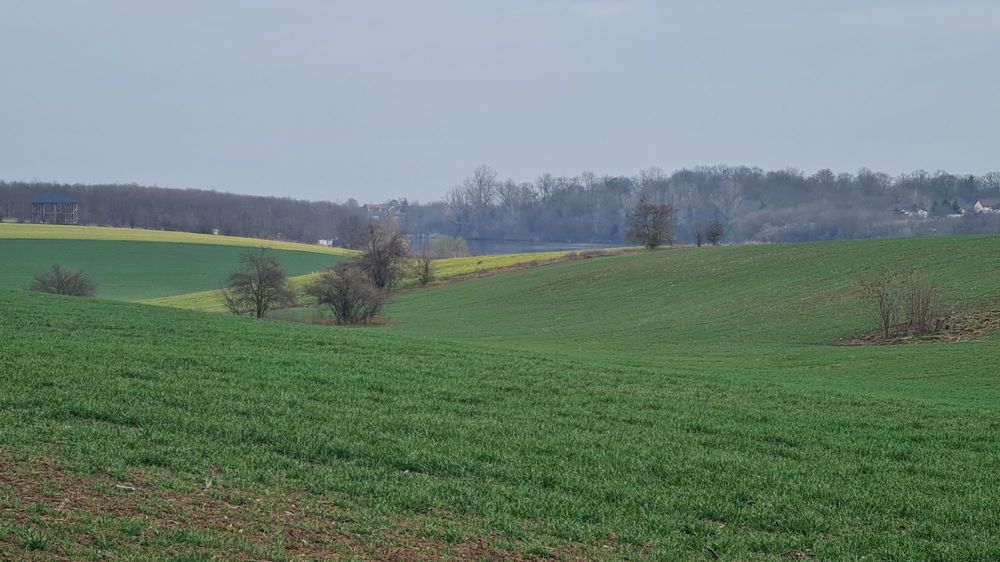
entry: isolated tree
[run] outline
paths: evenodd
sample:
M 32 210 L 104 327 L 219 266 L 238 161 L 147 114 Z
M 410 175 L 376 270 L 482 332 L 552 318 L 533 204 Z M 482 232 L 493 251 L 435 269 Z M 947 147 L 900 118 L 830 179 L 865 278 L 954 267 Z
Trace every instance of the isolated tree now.
M 664 244 L 672 243 L 674 236 L 673 221 L 677 211 L 672 205 L 641 202 L 628 216 L 629 229 L 627 235 L 627 241 L 643 244 L 647 249 L 654 249 Z
M 370 223 L 365 230 L 361 242 L 361 250 L 362 254 L 358 262 L 362 270 L 366 273 L 373 284 L 380 289 L 392 289 L 398 280 L 400 270 L 405 263 L 408 252 L 408 245 L 406 235 L 398 226 L 393 223 L 382 224 L 378 223 Z
M 696 226 L 694 230 L 694 235 L 696 246 L 700 247 L 704 244 L 705 240 L 704 230 L 700 226 Z
M 244 252 L 240 258 L 240 269 L 229 276 L 226 286 L 222 291 L 222 299 L 228 310 L 235 315 L 253 314 L 258 318 L 264 318 L 274 307 L 292 305 L 295 300 L 295 295 L 288 282 L 287 275 L 277 260 L 262 248 L 260 250 Z
M 706 229 L 705 236 L 708 242 L 715 246 L 719 246 L 725 234 L 725 227 L 718 221 L 713 221 Z
M 897 322 L 900 317 L 903 299 L 900 274 L 891 270 L 885 270 L 873 278 L 862 283 L 862 289 L 864 297 L 881 330 L 883 338 L 888 339 L 892 328 Z
M 364 271 L 355 263 L 340 265 L 322 272 L 318 278 L 306 287 L 306 293 L 316 298 L 317 302 L 328 307 L 339 324 L 352 324 L 367 323 L 373 320 L 380 312 L 389 299 L 386 291 L 375 286 Z
M 83 271 L 74 271 L 62 268 L 59 264 L 54 264 L 50 270 L 36 273 L 31 287 L 31 291 L 73 296 L 93 297 L 96 293 L 96 284 L 88 274 Z

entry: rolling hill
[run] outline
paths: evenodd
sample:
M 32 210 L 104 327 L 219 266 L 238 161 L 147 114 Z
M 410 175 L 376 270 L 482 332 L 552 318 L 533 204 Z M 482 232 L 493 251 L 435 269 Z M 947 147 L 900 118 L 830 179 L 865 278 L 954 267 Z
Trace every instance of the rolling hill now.
M 397 295 L 388 327 L 360 329 L 261 321 L 139 305 L 0 291 L 0 464 L 3 474 L 69 474 L 77 507 L 59 517 L 61 496 L 1 494 L 0 514 L 0 551 L 98 558 L 102 556 L 153 558 L 168 548 L 174 556 L 238 558 L 326 557 L 788 560 L 792 559 L 993 560 L 1000 556 L 995 516 L 1000 512 L 1000 400 L 998 340 L 851 348 L 838 342 L 872 324 L 859 304 L 858 281 L 886 266 L 917 269 L 939 285 L 957 309 L 993 307 L 1000 292 L 996 236 L 667 250 L 560 263 Z M 124 506 L 111 511 L 94 508 L 108 502 Z

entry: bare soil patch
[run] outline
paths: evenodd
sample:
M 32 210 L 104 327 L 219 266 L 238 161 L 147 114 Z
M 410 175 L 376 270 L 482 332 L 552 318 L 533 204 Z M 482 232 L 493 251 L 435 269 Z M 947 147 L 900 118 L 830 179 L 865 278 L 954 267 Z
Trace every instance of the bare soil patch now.
M 567 545 L 537 554 L 528 546 L 491 533 L 475 536 L 448 514 L 386 518 L 335 505 L 325 498 L 298 492 L 234 489 L 213 484 L 212 473 L 192 491 L 174 491 L 184 485 L 164 487 L 142 473 L 133 472 L 127 482 L 103 474 L 83 475 L 68 471 L 50 458 L 26 458 L 18 460 L 0 449 L 0 560 L 67 560 L 71 559 L 178 556 L 195 553 L 222 560 L 264 560 L 289 557 L 304 560 L 511 560 L 515 561 L 554 560 L 588 560 L 601 557 L 596 546 Z
M 891 335 L 888 339 L 884 338 L 880 330 L 872 330 L 856 336 L 842 340 L 840 344 L 851 346 L 869 346 L 969 341 L 984 338 L 1000 329 L 1000 309 L 993 309 L 958 313 L 952 314 L 941 320 L 941 329 L 935 333 L 922 335 L 911 334 L 907 325 L 901 324 L 893 327 Z

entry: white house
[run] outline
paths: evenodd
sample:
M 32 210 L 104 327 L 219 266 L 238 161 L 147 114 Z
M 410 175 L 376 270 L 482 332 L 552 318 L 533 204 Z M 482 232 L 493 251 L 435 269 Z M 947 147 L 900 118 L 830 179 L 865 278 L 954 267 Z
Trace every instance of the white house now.
M 985 199 L 986 198 L 977 200 L 974 206 L 974 210 L 978 213 L 991 213 L 993 214 L 1000 213 L 1000 198 L 993 198 Z
M 905 216 L 910 217 L 914 217 L 923 219 L 929 217 L 929 212 L 925 209 L 918 206 L 914 204 L 909 207 L 905 208 L 897 208 L 897 212 Z

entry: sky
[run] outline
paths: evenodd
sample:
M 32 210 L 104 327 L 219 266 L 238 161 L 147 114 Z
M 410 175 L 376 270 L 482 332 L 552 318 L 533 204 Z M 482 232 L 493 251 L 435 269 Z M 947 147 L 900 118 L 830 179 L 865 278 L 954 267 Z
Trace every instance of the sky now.
M 654 165 L 666 170 L 720 164 L 845 171 L 867 167 L 893 174 L 920 169 L 979 174 L 1000 168 L 1000 1 L 990 0 L 688 0 L 457 0 L 453 1 L 219 0 L 0 0 L 0 175 L 1 179 L 92 183 L 121 182 L 322 200 L 436 200 L 481 163 L 521 182 L 541 175 L 632 174 Z

